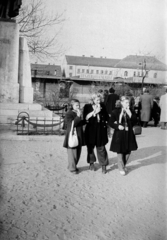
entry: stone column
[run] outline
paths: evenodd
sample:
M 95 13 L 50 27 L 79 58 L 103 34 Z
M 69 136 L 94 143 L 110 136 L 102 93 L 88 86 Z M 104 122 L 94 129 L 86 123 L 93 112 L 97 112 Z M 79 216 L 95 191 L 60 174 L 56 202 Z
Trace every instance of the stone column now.
M 18 70 L 19 50 L 19 29 L 18 24 L 14 21 L 11 20 L 7 21 L 0 20 L 0 102 L 5 102 L 18 103 L 19 101 L 19 93 L 18 74 Z
M 24 37 L 20 37 L 19 42 L 19 67 L 18 80 L 20 85 L 19 96 L 19 102 L 22 103 L 33 103 L 33 90 L 32 86 L 31 69 L 30 62 L 28 44 L 27 46 L 27 41 Z

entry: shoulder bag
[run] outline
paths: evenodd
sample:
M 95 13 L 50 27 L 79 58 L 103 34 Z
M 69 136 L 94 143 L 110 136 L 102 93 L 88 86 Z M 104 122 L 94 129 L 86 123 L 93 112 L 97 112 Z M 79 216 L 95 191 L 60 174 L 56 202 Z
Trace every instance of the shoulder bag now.
M 139 125 L 135 125 L 134 127 L 133 125 L 133 130 L 135 135 L 141 135 L 142 131 L 142 127 Z
M 69 133 L 68 145 L 70 148 L 77 147 L 79 143 L 78 140 L 77 131 L 76 133 L 76 128 L 74 128 L 74 120 L 73 122 L 72 120 L 71 129 Z

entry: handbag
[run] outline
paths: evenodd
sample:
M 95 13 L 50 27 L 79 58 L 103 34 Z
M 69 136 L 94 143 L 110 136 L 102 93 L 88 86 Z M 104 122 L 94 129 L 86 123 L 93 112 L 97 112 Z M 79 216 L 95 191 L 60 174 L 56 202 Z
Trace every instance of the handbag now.
M 78 140 L 77 131 L 76 133 L 76 128 L 74 128 L 74 120 L 73 122 L 72 120 L 71 129 L 69 133 L 68 145 L 70 148 L 77 147 L 79 143 Z
M 139 125 L 135 125 L 134 127 L 133 125 L 133 130 L 135 135 L 140 135 L 142 132 L 142 127 Z

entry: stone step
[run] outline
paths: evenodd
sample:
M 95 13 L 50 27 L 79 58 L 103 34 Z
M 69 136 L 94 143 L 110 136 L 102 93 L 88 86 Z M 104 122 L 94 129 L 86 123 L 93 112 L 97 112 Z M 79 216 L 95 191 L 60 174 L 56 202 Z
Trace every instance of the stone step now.
M 39 104 L 35 103 L 31 104 L 27 103 L 0 103 L 0 111 L 1 109 L 10 110 L 42 110 L 42 106 Z
M 52 118 L 53 116 L 53 112 L 47 109 L 46 108 L 42 110 L 42 106 L 38 104 L 21 104 L 1 103 L 0 106 L 0 124 L 11 124 L 15 123 L 16 120 L 19 113 L 24 112 L 28 114 L 30 118 L 33 117 L 37 118 L 40 117 L 45 118 L 47 117 Z

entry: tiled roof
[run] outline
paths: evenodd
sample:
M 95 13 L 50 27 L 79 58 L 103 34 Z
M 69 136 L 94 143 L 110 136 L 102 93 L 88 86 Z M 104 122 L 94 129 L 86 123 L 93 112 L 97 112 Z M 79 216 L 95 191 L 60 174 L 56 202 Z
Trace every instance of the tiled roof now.
M 37 73 L 35 74 L 40 75 L 47 75 L 59 77 L 62 77 L 61 66 L 57 65 L 52 65 L 36 64 L 31 64 L 31 70 L 37 70 Z M 56 70 L 56 75 L 55 73 Z
M 138 69 L 142 69 L 142 63 L 144 67 L 144 61 L 146 64 L 146 70 L 152 70 L 167 71 L 167 66 L 163 63 L 159 61 L 159 60 L 152 56 L 145 56 L 129 55 L 118 62 L 115 66 L 117 68 L 123 68 Z
M 114 67 L 116 63 L 117 63 L 121 60 L 120 59 L 116 59 L 102 58 L 103 57 L 99 58 L 96 58 L 92 56 L 93 57 L 77 56 L 72 56 L 66 55 L 67 64 L 72 65 L 90 66 L 103 67 Z

